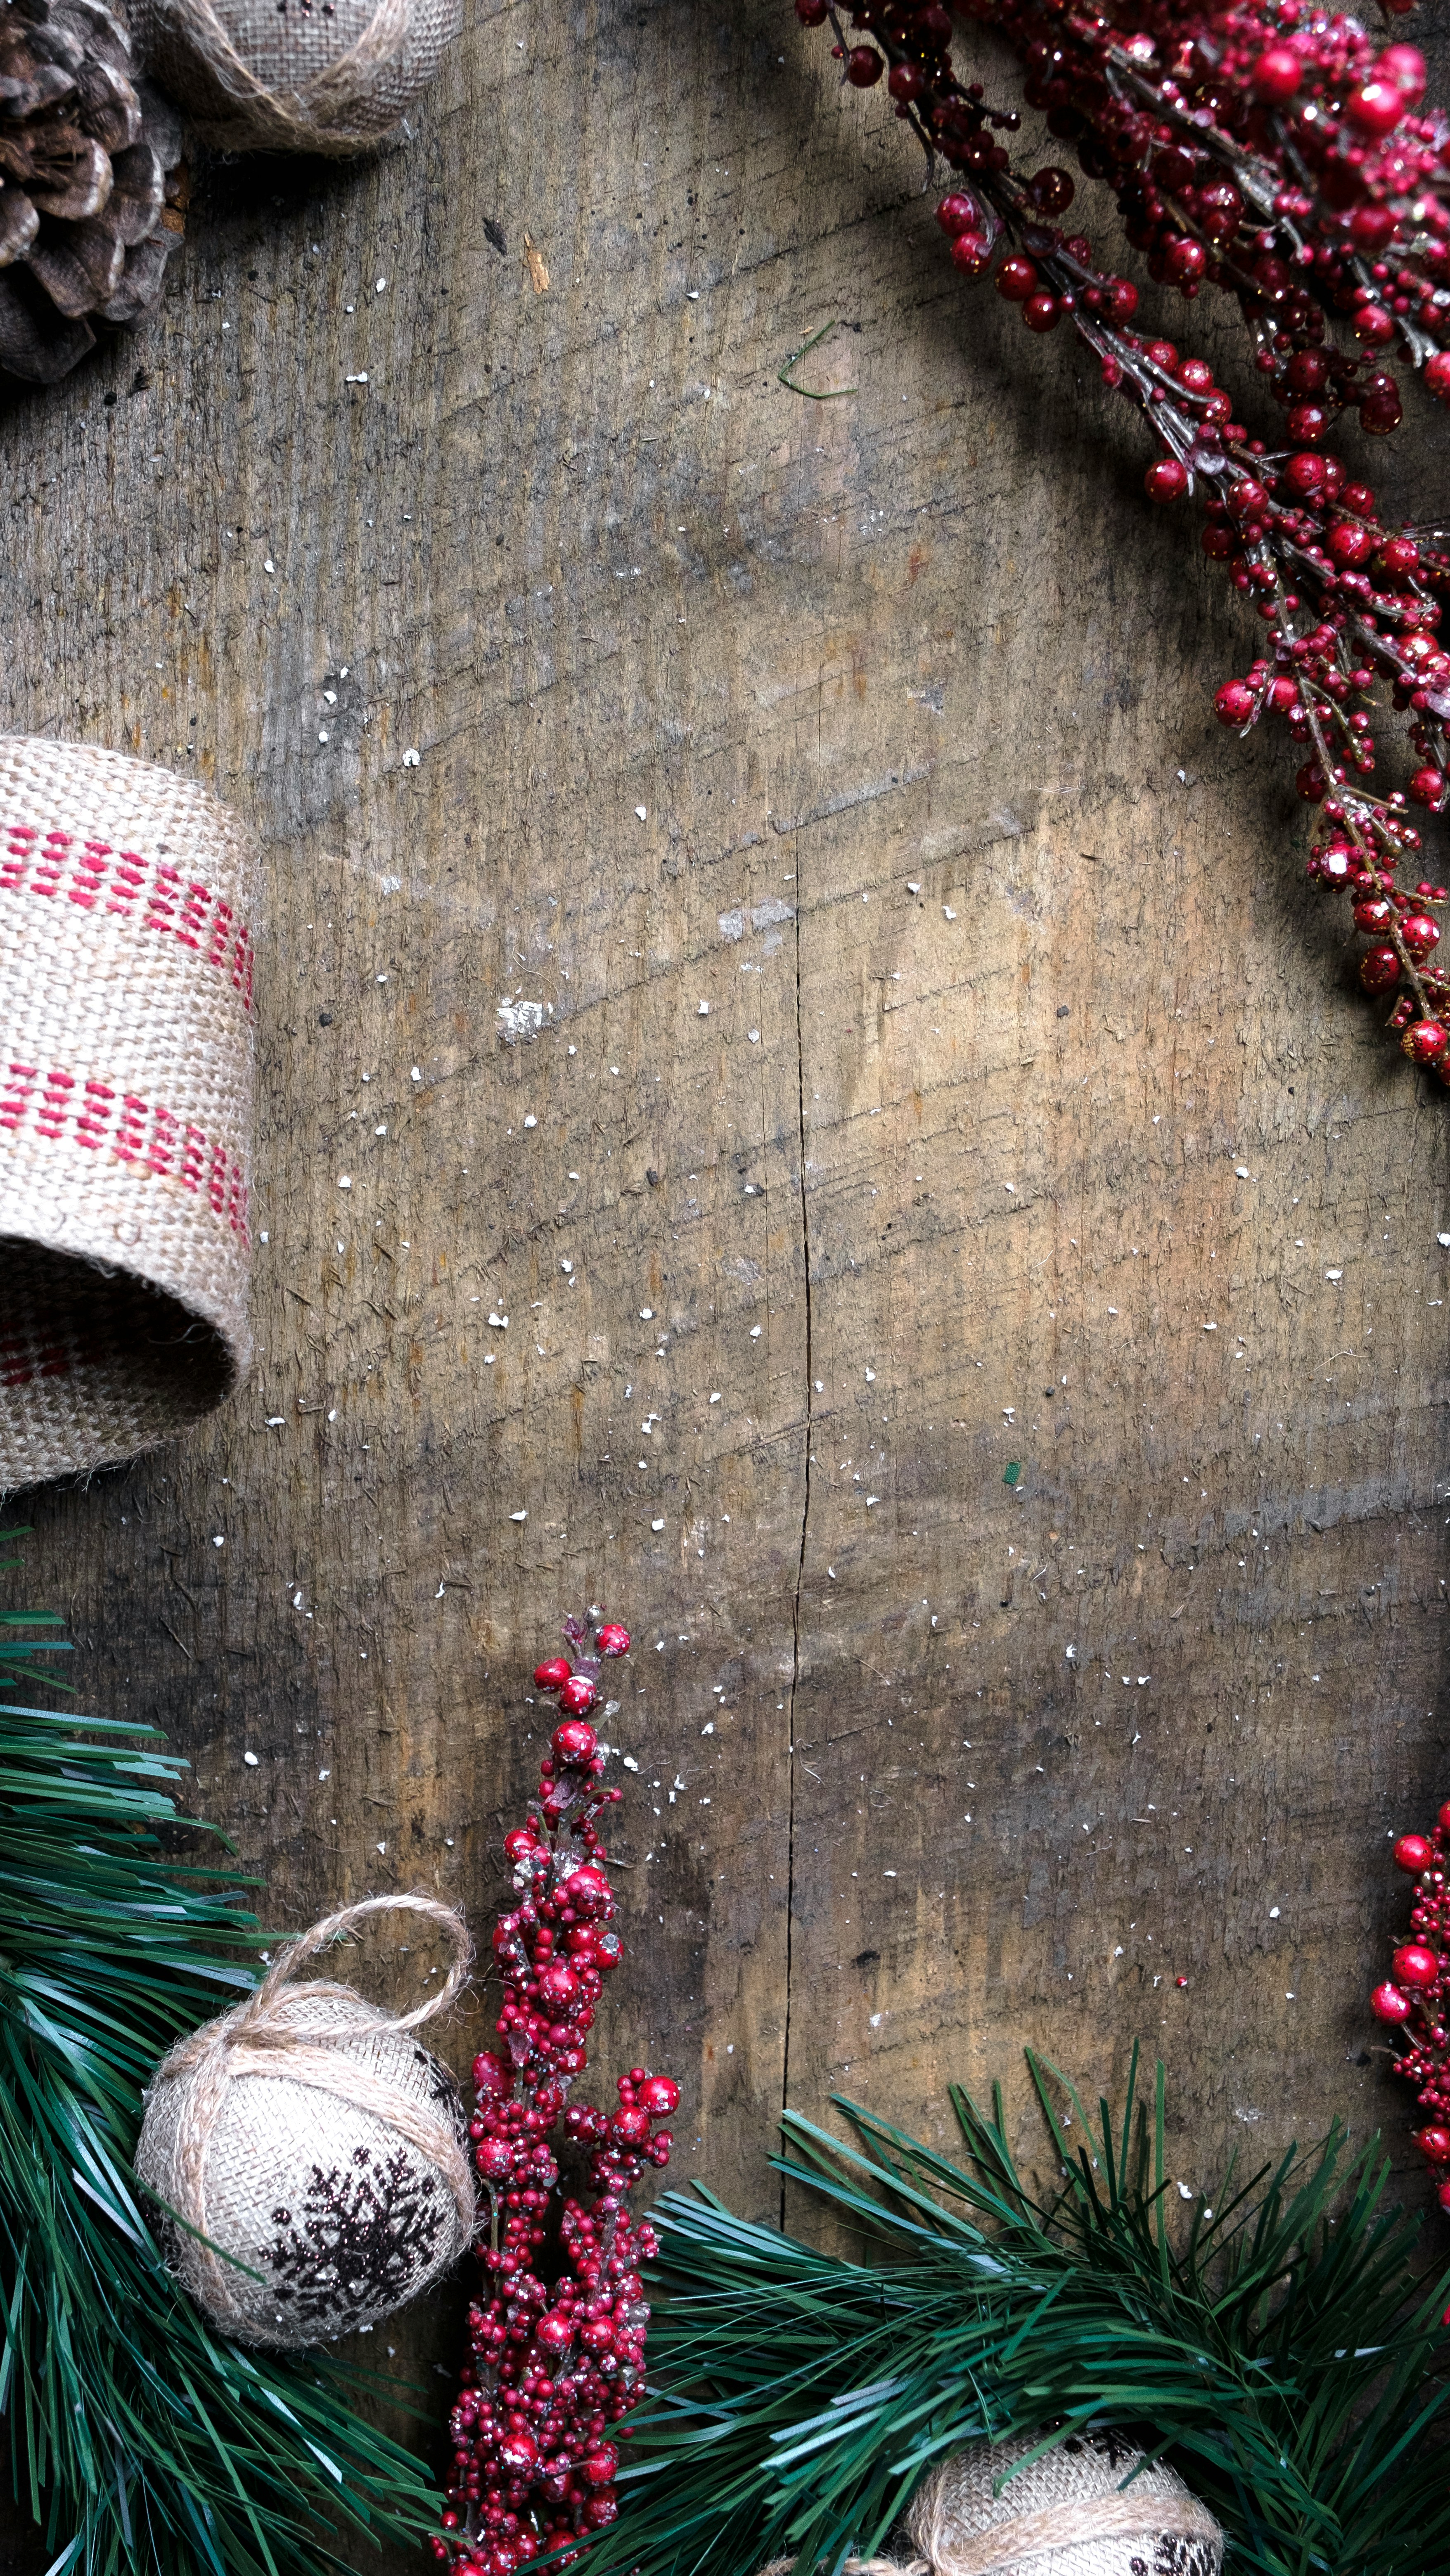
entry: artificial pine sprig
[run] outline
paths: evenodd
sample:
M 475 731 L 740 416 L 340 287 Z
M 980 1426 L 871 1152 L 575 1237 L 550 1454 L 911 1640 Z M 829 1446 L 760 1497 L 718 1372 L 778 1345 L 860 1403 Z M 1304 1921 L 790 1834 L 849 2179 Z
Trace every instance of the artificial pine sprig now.
M 1450 2563 L 1450 2500 L 1436 2428 L 1446 2405 L 1442 2316 L 1450 2280 L 1421 2277 L 1413 2260 L 1418 2223 L 1384 2205 L 1387 2165 L 1376 2141 L 1352 2152 L 1338 2129 L 1306 2156 L 1291 2148 L 1277 2168 L 1182 2199 L 1167 2167 L 1163 2069 L 1151 2105 L 1136 2103 L 1136 2053 L 1120 2120 L 1101 2102 L 1095 2122 L 1057 2070 L 1028 2055 L 1058 2181 L 1040 2193 L 1015 2163 L 997 2090 L 989 2113 L 952 2088 L 963 2153 L 957 2164 L 851 2103 L 837 2102 L 855 2138 L 848 2146 L 790 2113 L 779 2170 L 836 2215 L 870 2251 L 854 2262 L 737 2218 L 709 2193 L 668 2194 L 654 2213 L 663 2240 L 653 2333 L 652 2402 L 640 2415 L 618 2523 L 591 2546 L 589 2576 L 742 2576 L 783 2555 L 805 2576 L 879 2550 L 925 2469 L 969 2439 L 1026 2437 L 1047 2446 L 1089 2426 L 1114 2427 L 1175 2466 L 1224 2524 L 1240 2576 L 1426 2576 Z
M 242 2348 L 217 2335 L 166 2274 L 147 2227 L 147 2202 L 130 2170 L 145 2084 L 171 2042 L 252 1985 L 264 1930 L 244 1905 L 246 1882 L 222 1865 L 184 1864 L 167 1855 L 173 1829 L 187 1824 L 172 1796 L 189 1766 L 161 1749 L 156 1730 L 15 1703 L 16 1689 L 50 1685 L 31 1659 L 53 1649 L 52 1621 L 15 1614 L 6 1626 L 0 1680 L 0 2403 L 8 2413 L 15 2498 L 40 2526 L 55 2576 L 307 2576 L 346 2564 L 349 2540 L 417 2545 L 442 2509 L 424 2464 L 361 2418 L 354 2403 L 383 2385 L 323 2354 L 287 2358 Z

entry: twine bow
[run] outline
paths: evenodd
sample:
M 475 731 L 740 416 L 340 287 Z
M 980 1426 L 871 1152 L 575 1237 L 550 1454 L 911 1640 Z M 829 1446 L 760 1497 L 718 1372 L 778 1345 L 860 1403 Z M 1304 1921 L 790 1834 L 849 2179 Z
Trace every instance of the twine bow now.
M 1037 2556 L 1102 2539 L 1139 2537 L 1163 2529 L 1166 2511 L 1174 2537 L 1221 2543 L 1221 2528 L 1203 2505 L 1186 2491 L 1166 2507 L 1162 2496 L 1135 2495 L 1132 2487 L 1108 2495 L 1056 2503 L 975 2533 L 962 2529 L 960 2500 L 954 2489 L 955 2460 L 948 2459 L 923 2482 L 913 2499 L 907 2517 L 908 2536 L 923 2555 L 904 2562 L 888 2558 L 846 2559 L 841 2576 L 995 2576 Z M 770 2562 L 758 2576 L 791 2576 L 796 2562 L 787 2556 Z
M 241 2327 L 248 2314 L 235 2298 L 231 2265 L 208 2240 L 206 2169 L 210 2142 L 232 2081 L 245 2077 L 281 2079 L 333 2095 L 389 2124 L 435 2168 L 452 2192 L 465 2240 L 473 2233 L 477 2208 L 470 2164 L 451 2126 L 386 2080 L 337 2052 L 359 2033 L 406 2032 L 447 2009 L 464 1986 L 473 1960 L 472 1941 L 460 1915 L 431 1896 L 404 1893 L 363 1899 L 320 1920 L 285 1949 L 247 2000 L 179 2041 L 157 2069 L 149 2093 L 177 2079 L 188 2079 L 172 2147 L 169 2199 L 174 2213 L 196 2232 L 188 2253 L 205 2278 L 206 2303 L 223 2326 Z M 292 1984 L 297 1968 L 372 1913 L 402 1909 L 428 1918 L 449 1935 L 455 1956 L 440 1991 L 399 2017 L 381 2014 L 348 1988 L 328 1979 Z M 324 1997 L 339 2017 L 329 2031 L 306 2027 L 305 2005 Z

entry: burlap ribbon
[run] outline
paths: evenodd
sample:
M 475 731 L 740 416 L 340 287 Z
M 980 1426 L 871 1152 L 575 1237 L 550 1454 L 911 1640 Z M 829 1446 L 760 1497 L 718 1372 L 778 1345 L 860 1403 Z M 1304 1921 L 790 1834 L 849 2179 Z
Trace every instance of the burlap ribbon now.
M 1170 2531 L 1175 2539 L 1203 2542 L 1207 2554 L 1202 2564 L 1217 2566 L 1223 2536 L 1215 2519 L 1172 2472 L 1152 2468 L 1125 2489 L 1046 2503 L 1030 2511 L 1010 2512 L 1010 2488 L 998 2504 L 1010 2517 L 985 2529 L 968 2530 L 963 2521 L 963 2468 L 969 2457 L 986 2458 L 987 2444 L 947 2459 L 922 2482 L 905 2517 L 909 2536 L 919 2554 L 909 2560 L 848 2558 L 842 2576 L 993 2576 L 1053 2552 Z M 1075 2448 L 1051 2454 L 1040 2464 L 1039 2479 L 1059 2465 L 1064 2485 L 1072 2476 Z M 791 2576 L 795 2561 L 780 2557 L 760 2570 L 760 2576 Z M 1027 2446 L 1019 2444 L 999 2454 L 1004 2467 Z M 1093 2576 L 1091 2559 L 1085 2557 L 1083 2576 Z
M 0 737 L 0 1464 L 0 1491 L 120 1462 L 173 1435 L 222 1399 L 246 1368 L 253 1059 L 252 942 L 260 886 L 256 850 L 240 821 L 192 779 L 90 745 Z
M 396 2033 L 416 2028 L 449 2007 L 467 1980 L 474 1952 L 466 1925 L 455 1911 L 428 1895 L 404 1893 L 361 1900 L 322 1919 L 283 1951 L 248 2000 L 179 2041 L 158 2067 L 150 2092 L 178 2078 L 189 2078 L 172 2154 L 168 2205 L 203 2241 L 208 2237 L 206 2176 L 210 2141 L 231 2082 L 244 2077 L 281 2078 L 340 2098 L 391 2125 L 439 2172 L 453 2194 L 466 2241 L 475 2224 L 475 2191 L 469 2161 L 451 2126 L 368 2070 L 337 2056 L 336 2044 L 358 2031 L 380 2027 L 375 2009 L 332 1980 L 292 1984 L 298 1967 L 363 1920 L 381 1911 L 404 1910 L 426 1917 L 446 1932 L 453 1945 L 453 1962 L 439 1991 L 402 2016 L 386 2017 L 383 2026 Z M 198 2242 L 193 2253 L 206 2277 L 207 2304 L 221 2322 L 240 2328 L 247 2319 L 231 2285 L 232 2266 L 207 2242 Z M 327 1998 L 338 2014 L 329 2033 L 298 2033 L 294 2008 L 317 1996 Z

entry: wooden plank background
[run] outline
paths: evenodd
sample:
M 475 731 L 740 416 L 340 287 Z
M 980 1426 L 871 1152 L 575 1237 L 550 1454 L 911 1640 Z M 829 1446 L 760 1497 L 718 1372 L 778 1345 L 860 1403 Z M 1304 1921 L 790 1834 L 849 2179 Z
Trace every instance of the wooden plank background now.
M 1308 895 L 1286 758 L 1223 738 L 1210 693 L 1254 648 L 1180 514 L 1140 501 L 1145 447 L 1061 335 L 1043 344 L 946 268 L 918 163 L 880 99 L 849 96 L 780 0 L 554 13 L 526 1 L 476 15 L 406 148 L 369 166 L 211 164 L 160 317 L 57 389 L 6 413 L 3 727 L 78 736 L 193 769 L 251 816 L 268 852 L 254 1375 L 212 1426 L 130 1471 L 33 1498 L 27 1592 L 72 1620 L 87 1703 L 165 1726 L 285 1925 L 372 1889 L 436 1887 L 486 1924 L 546 1721 L 525 1681 L 566 1607 L 600 1596 L 637 1634 L 611 1736 L 634 1762 L 621 1832 L 631 1957 L 596 2034 L 605 2073 L 639 2055 L 683 2080 L 678 2166 L 755 2212 L 779 2205 L 765 2164 L 782 2101 L 819 2113 L 835 2086 L 943 2137 L 946 2080 L 1004 2077 L 1027 2136 L 1025 2041 L 1094 2082 L 1118 2080 L 1135 2036 L 1171 2064 L 1175 2167 L 1190 2183 L 1346 2116 L 1406 2134 L 1363 2001 L 1400 1901 L 1385 1843 L 1443 1792 L 1445 1094 L 1412 1078 L 1353 992 L 1337 919 Z M 463 2286 L 381 2342 L 411 2376 L 457 2362 Z M 1433 425 L 1364 460 L 1408 495 L 1444 455 Z M 776 370 L 825 321 L 802 378 L 840 401 L 793 396 Z M 481 1999 L 450 2034 L 463 2066 L 490 2018 Z M 406 1992 L 418 1956 L 375 1967 L 379 1991 Z

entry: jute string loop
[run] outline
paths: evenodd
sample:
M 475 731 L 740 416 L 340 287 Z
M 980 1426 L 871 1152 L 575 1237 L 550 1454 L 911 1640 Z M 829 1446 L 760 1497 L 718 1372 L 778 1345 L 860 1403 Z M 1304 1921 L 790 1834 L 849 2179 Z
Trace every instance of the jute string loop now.
M 1056 2488 L 1055 2499 L 1013 2512 L 1010 2486 L 999 2500 L 992 2496 L 993 2475 L 1021 2456 L 1028 2446 L 975 2444 L 947 2459 L 921 2483 L 906 2515 L 907 2534 L 920 2555 L 905 2561 L 882 2557 L 846 2559 L 842 2576 L 997 2576 L 1054 2553 L 1081 2552 L 1082 2576 L 1108 2576 L 1116 2561 L 1098 2553 L 1100 2544 L 1171 2532 L 1175 2540 L 1202 2544 L 1201 2554 L 1186 2567 L 1186 2576 L 1219 2576 L 1223 2535 L 1215 2519 L 1173 2472 L 1156 2463 L 1124 2487 L 1072 2496 L 1070 2489 L 1091 2443 L 1074 2441 L 1034 2464 L 1033 2481 L 1039 2492 L 1046 2481 Z M 795 2561 L 780 2557 L 759 2571 L 759 2576 L 791 2576 Z M 1117 2451 L 1114 2475 L 1126 2476 L 1141 2455 Z M 984 2510 L 1007 2515 L 983 2529 Z
M 151 2092 L 177 2078 L 189 2078 L 172 2151 L 169 2202 L 201 2239 L 207 2238 L 207 2156 L 213 2133 L 231 2082 L 244 2077 L 279 2078 L 330 2094 L 374 2115 L 407 2139 L 440 2174 L 452 2193 L 465 2241 L 474 2229 L 476 2202 L 470 2164 L 451 2126 L 355 2061 L 339 2060 L 336 2049 L 358 2031 L 407 2032 L 446 2010 L 464 1987 L 474 1953 L 468 1929 L 456 1911 L 425 1894 L 402 1893 L 361 1900 L 321 1919 L 283 1951 L 247 2001 L 178 2042 L 157 2069 Z M 371 1915 L 402 1910 L 427 1918 L 448 1934 L 455 1955 L 440 1990 L 401 2016 L 384 2015 L 334 1981 L 293 1982 L 300 1966 Z M 219 2320 L 240 2329 L 248 2315 L 237 2299 L 230 2266 L 207 2242 L 192 2249 L 206 2280 L 207 2305 Z M 298 2030 L 299 2011 L 316 1998 L 326 1998 L 335 2014 L 330 2030 Z

